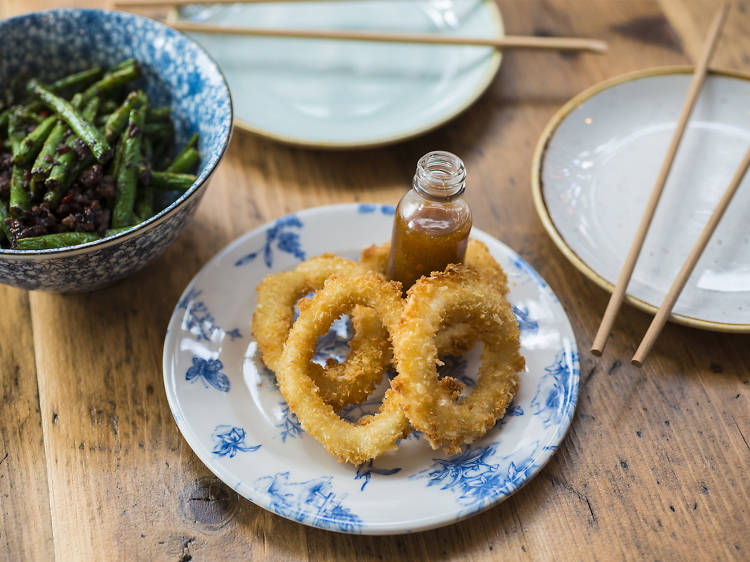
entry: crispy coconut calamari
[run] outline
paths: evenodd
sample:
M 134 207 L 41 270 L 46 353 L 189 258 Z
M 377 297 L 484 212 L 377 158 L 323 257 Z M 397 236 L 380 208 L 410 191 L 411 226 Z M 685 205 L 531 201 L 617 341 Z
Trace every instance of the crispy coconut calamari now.
M 390 384 L 398 395 L 400 405 L 414 428 L 423 432 L 433 448 L 441 447 L 450 454 L 460 451 L 462 446 L 485 434 L 503 414 L 517 392 L 519 384 L 518 372 L 524 368 L 524 360 L 519 353 L 520 333 L 510 305 L 491 280 L 486 280 L 478 270 L 466 265 L 449 265 L 444 273 L 434 273 L 428 278 L 423 277 L 409 290 L 398 330 L 393 336 L 394 356 L 399 374 Z M 438 378 L 437 366 L 439 361 L 435 337 L 446 320 L 471 323 L 483 345 L 478 383 L 469 396 L 461 397 L 462 384 L 451 377 Z
M 357 263 L 331 254 L 325 254 L 300 263 L 294 270 L 268 275 L 257 288 L 258 298 L 252 322 L 252 330 L 265 365 L 274 372 L 278 372 L 279 362 L 287 338 L 294 321 L 294 306 L 299 302 L 300 311 L 308 305 L 310 299 L 303 299 L 306 295 L 323 287 L 325 280 L 333 275 L 351 275 L 363 270 Z M 350 350 L 346 360 L 342 364 L 330 359 L 325 368 L 312 363 L 308 374 L 319 387 L 321 398 L 338 410 L 347 405 L 363 402 L 380 380 L 391 359 L 391 353 L 386 331 L 372 308 L 357 306 L 352 310 L 352 325 L 355 333 L 349 343 Z
M 468 243 L 464 263 L 479 271 L 484 279 L 495 284 L 502 295 L 506 295 L 508 291 L 507 278 L 503 270 L 490 253 L 486 245 L 478 240 L 471 239 Z M 475 343 L 477 339 L 474 327 L 469 323 L 463 323 L 456 321 L 448 321 L 435 337 L 436 345 L 440 356 L 448 355 L 459 356 L 468 351 Z M 363 250 L 360 255 L 359 264 L 367 269 L 387 275 L 388 263 L 390 251 L 390 241 L 380 245 L 373 245 Z
M 519 388 L 518 373 L 524 369 L 518 326 L 506 296 L 508 289 L 506 276 L 483 243 L 470 240 L 464 265 L 449 265 L 445 270 L 420 279 L 403 298 L 401 285 L 384 279 L 390 245 L 372 246 L 361 253 L 360 264 L 329 254 L 307 260 L 291 271 L 269 275 L 258 287 L 258 301 L 251 325 L 264 363 L 275 372 L 279 388 L 304 430 L 341 461 L 360 464 L 396 448 L 398 442 L 414 428 L 420 430 L 433 448 L 442 448 L 450 455 L 485 434 L 502 416 Z M 341 314 L 351 313 L 355 332 L 346 362 L 339 364 L 331 360 L 324 368 L 312 362 L 318 340 Z M 450 377 L 439 378 L 437 367 L 443 354 L 461 355 L 480 340 L 483 344 L 477 385 L 468 396 L 462 396 L 463 384 Z M 345 405 L 364 402 L 391 361 L 398 372 L 377 413 L 350 424 L 336 413 Z M 295 303 L 301 312 L 294 322 Z M 302 298 L 314 291 L 312 298 Z
M 373 272 L 364 272 L 358 275 L 335 276 L 328 279 L 304 308 L 295 322 L 284 347 L 276 375 L 280 390 L 305 431 L 322 444 L 330 453 L 341 461 L 360 464 L 396 448 L 397 441 L 405 437 L 409 430 L 409 424 L 393 391 L 388 389 L 378 412 L 353 424 L 341 418 L 321 396 L 311 374 L 311 363 L 318 337 L 326 331 L 334 319 L 357 305 L 373 308 L 390 335 L 398 329 L 403 304 L 400 284 L 386 281 L 382 276 Z

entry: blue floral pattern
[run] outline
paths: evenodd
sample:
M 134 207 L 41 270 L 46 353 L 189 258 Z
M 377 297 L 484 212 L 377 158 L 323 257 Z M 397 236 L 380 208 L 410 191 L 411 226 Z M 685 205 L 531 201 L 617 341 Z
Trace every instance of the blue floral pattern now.
M 207 389 L 210 386 L 222 392 L 229 392 L 231 386 L 229 379 L 225 374 L 221 372 L 223 365 L 221 361 L 217 359 L 212 359 L 206 360 L 194 354 L 192 361 L 192 366 L 186 371 L 185 381 L 192 381 L 199 378 Z
M 498 422 L 500 425 L 504 425 L 509 422 L 508 418 L 512 417 L 516 417 L 523 416 L 524 412 L 523 408 L 519 405 L 511 403 L 511 404 L 507 409 L 504 415 Z
M 389 469 L 378 468 L 373 466 L 374 461 L 370 460 L 369 462 L 358 466 L 354 479 L 356 480 L 365 479 L 361 486 L 360 491 L 364 491 L 365 487 L 369 483 L 372 476 L 374 474 L 385 476 L 389 476 L 397 473 L 401 471 L 400 467 Z
M 183 319 L 182 328 L 192 333 L 196 336 L 197 341 L 211 341 L 218 337 L 225 335 L 233 340 L 244 337 L 237 328 L 225 332 L 216 322 L 214 316 L 210 313 L 206 304 L 202 301 L 196 300 L 203 292 L 192 287 L 187 293 L 178 303 L 177 308 L 185 310 L 186 312 Z
M 475 387 L 477 383 L 475 379 L 466 374 L 467 361 L 463 357 L 445 356 L 441 360 L 444 364 L 438 367 L 438 374 L 440 378 L 447 376 L 451 377 L 459 381 L 469 388 Z
M 309 524 L 317 527 L 345 532 L 359 532 L 362 526 L 362 520 L 343 504 L 344 496 L 339 497 L 335 492 L 332 484 L 333 476 L 326 476 L 302 482 L 290 481 L 290 472 L 280 472 L 273 475 L 259 478 L 255 484 L 270 497 L 270 509 L 276 513 L 292 520 Z
M 456 495 L 459 503 L 468 508 L 477 508 L 487 504 L 499 496 L 510 494 L 525 481 L 537 466 L 533 456 L 510 461 L 504 470 L 501 462 L 494 462 L 497 444 L 477 448 L 470 446 L 460 455 L 445 459 L 433 459 L 436 464 L 409 477 L 416 479 L 428 478 L 427 486 L 440 486 L 440 489 L 449 491 Z
M 212 453 L 218 456 L 233 458 L 239 452 L 253 452 L 259 449 L 262 445 L 249 446 L 245 444 L 246 434 L 244 428 L 238 426 L 226 425 L 218 425 L 215 429 L 211 436 L 216 442 Z
M 313 362 L 325 366 L 328 359 L 332 359 L 338 362 L 342 362 L 346 359 L 349 349 L 348 341 L 350 340 L 353 334 L 350 319 L 347 314 L 333 322 L 329 331 L 324 335 L 319 338 L 316 347 L 316 351 L 313 357 Z
M 532 319 L 529 314 L 528 308 L 524 306 L 520 306 L 512 305 L 512 309 L 517 320 L 521 334 L 528 334 L 535 333 L 539 330 L 539 325 L 537 321 Z
M 369 214 L 373 213 L 377 210 L 380 210 L 381 213 L 387 216 L 391 216 L 395 214 L 395 206 L 389 205 L 362 204 L 361 204 L 359 204 L 356 211 L 360 214 Z
M 565 415 L 571 420 L 573 413 L 573 406 L 577 397 L 578 391 L 579 369 L 578 352 L 568 349 L 562 349 L 557 354 L 553 364 L 545 368 L 545 373 L 539 382 L 536 393 L 531 402 L 532 411 L 533 415 L 540 416 L 545 428 L 554 425 L 568 426 L 562 422 Z
M 291 412 L 286 402 L 279 402 L 281 416 L 282 418 L 280 423 L 276 424 L 276 428 L 280 428 L 280 434 L 282 442 L 286 442 L 287 438 L 291 438 L 293 439 L 303 434 L 304 432 L 295 414 Z
M 292 255 L 299 260 L 305 260 L 305 253 L 302 249 L 298 232 L 293 231 L 290 229 L 301 229 L 303 225 L 296 215 L 289 215 L 279 219 L 269 228 L 265 232 L 266 238 L 264 246 L 260 249 L 244 256 L 235 262 L 234 266 L 239 267 L 252 262 L 262 253 L 264 262 L 269 269 L 273 264 L 273 249 L 274 243 L 278 250 Z

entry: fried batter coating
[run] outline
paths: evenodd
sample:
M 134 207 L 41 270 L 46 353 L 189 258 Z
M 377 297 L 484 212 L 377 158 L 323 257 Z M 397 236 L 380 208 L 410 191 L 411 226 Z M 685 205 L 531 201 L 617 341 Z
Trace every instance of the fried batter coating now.
M 475 239 L 470 239 L 464 259 L 464 263 L 477 269 L 484 279 L 495 284 L 502 295 L 506 295 L 508 291 L 507 278 L 501 267 L 492 256 L 485 244 Z M 435 339 L 437 348 L 440 356 L 448 355 L 459 356 L 468 351 L 477 340 L 473 325 L 452 321 L 444 324 L 437 334 Z M 367 269 L 387 275 L 388 262 L 391 244 L 387 242 L 378 246 L 373 245 L 360 252 L 359 264 Z
M 284 347 L 276 374 L 279 387 L 290 408 L 296 415 L 304 430 L 323 445 L 330 453 L 341 461 L 360 464 L 396 448 L 398 440 L 404 438 L 409 430 L 409 424 L 392 389 L 387 391 L 378 412 L 363 423 L 352 424 L 338 416 L 331 405 L 325 402 L 310 374 L 317 339 L 339 315 L 358 305 L 373 308 L 390 335 L 397 331 L 403 307 L 400 284 L 388 281 L 374 272 L 363 273 L 331 277 L 304 307 L 294 324 Z
M 399 375 L 390 384 L 398 396 L 400 405 L 414 428 L 422 432 L 433 448 L 442 447 L 449 455 L 458 452 L 464 444 L 471 442 L 485 434 L 503 414 L 517 392 L 519 384 L 518 374 L 526 364 L 520 353 L 520 333 L 510 305 L 496 283 L 479 270 L 467 265 L 450 265 L 444 273 L 434 273 L 429 277 L 423 277 L 409 290 L 398 330 L 392 335 L 394 358 Z M 439 379 L 437 370 L 438 358 L 435 335 L 448 318 L 471 324 L 477 337 L 484 343 L 477 385 L 469 395 L 459 400 L 461 384 L 452 378 Z
M 312 291 L 319 290 L 330 275 L 349 275 L 363 270 L 356 262 L 330 254 L 325 254 L 300 263 L 294 270 L 268 275 L 257 288 L 258 296 L 256 309 L 252 321 L 252 332 L 258 344 L 262 360 L 268 368 L 278 374 L 279 360 L 294 320 L 294 305 L 299 301 L 299 309 L 306 308 L 309 299 L 299 300 Z M 331 361 L 325 368 L 312 363 L 308 373 L 319 389 L 321 397 L 335 409 L 364 401 L 380 380 L 391 359 L 391 351 L 386 332 L 373 309 L 357 305 L 352 311 L 353 336 L 349 343 L 350 349 L 347 359 L 342 363 Z

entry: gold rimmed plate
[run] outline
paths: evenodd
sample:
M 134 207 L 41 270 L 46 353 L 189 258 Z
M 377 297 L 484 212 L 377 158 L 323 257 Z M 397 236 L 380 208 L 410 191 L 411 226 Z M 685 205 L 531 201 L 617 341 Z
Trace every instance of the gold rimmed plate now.
M 613 78 L 589 88 L 565 104 L 548 123 L 537 144 L 532 165 L 532 188 L 535 206 L 545 228 L 565 257 L 590 279 L 611 293 L 674 129 L 691 76 L 691 67 L 671 67 L 645 70 Z M 707 77 L 682 142 L 628 289 L 627 302 L 641 309 L 654 314 L 750 143 L 750 75 L 732 72 L 712 71 Z M 750 234 L 746 218 L 750 203 L 750 178 L 746 178 L 704 253 L 674 309 L 672 320 L 692 327 L 725 332 L 750 332 Z

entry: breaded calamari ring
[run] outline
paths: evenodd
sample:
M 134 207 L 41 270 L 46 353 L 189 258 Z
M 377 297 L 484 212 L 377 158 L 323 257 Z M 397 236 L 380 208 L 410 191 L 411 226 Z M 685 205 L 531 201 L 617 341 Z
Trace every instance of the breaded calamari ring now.
M 310 375 L 311 361 L 318 337 L 327 330 L 332 320 L 356 305 L 366 306 L 375 310 L 381 322 L 391 335 L 398 327 L 403 307 L 400 284 L 386 281 L 378 274 L 366 271 L 358 275 L 335 276 L 328 279 L 322 289 L 318 290 L 301 312 L 294 324 L 285 345 L 276 376 L 279 387 L 291 411 L 295 413 L 304 431 L 320 442 L 330 453 L 341 461 L 360 464 L 396 448 L 398 440 L 404 438 L 411 429 L 393 391 L 388 389 L 377 413 L 354 424 L 339 417 L 331 406 L 324 401 Z
M 449 455 L 460 451 L 462 445 L 473 441 L 487 432 L 503 414 L 517 392 L 519 384 L 518 372 L 524 368 L 524 358 L 519 354 L 520 333 L 510 305 L 493 282 L 486 280 L 477 270 L 465 265 L 449 265 L 444 273 L 434 273 L 429 277 L 423 277 L 410 288 L 398 330 L 392 336 L 394 357 L 399 374 L 390 384 L 398 396 L 400 405 L 413 427 L 422 432 L 433 448 L 443 447 Z M 462 384 L 450 377 L 439 378 L 437 370 L 438 356 L 434 338 L 447 317 L 472 324 L 483 345 L 477 385 L 469 395 L 459 400 Z
M 492 256 L 485 244 L 475 239 L 470 239 L 464 259 L 464 263 L 478 270 L 485 279 L 495 284 L 503 295 L 508 293 L 507 277 L 501 267 Z M 472 325 L 452 321 L 446 323 L 439 331 L 434 339 L 440 356 L 447 355 L 460 356 L 470 349 L 476 340 L 475 330 Z M 364 249 L 361 253 L 359 259 L 360 265 L 370 270 L 386 275 L 390 250 L 390 242 L 379 245 L 374 245 Z
M 356 262 L 330 254 L 324 254 L 300 263 L 294 270 L 268 275 L 257 287 L 258 299 L 252 322 L 252 332 L 257 342 L 262 360 L 267 367 L 277 373 L 284 344 L 294 321 L 294 305 L 305 295 L 322 287 L 326 279 L 332 275 L 349 275 L 363 270 Z M 337 410 L 347 405 L 363 402 L 380 380 L 391 359 L 390 345 L 385 331 L 374 310 L 364 307 L 356 307 L 352 312 L 353 336 L 349 343 L 350 349 L 346 360 L 342 364 L 331 360 L 325 368 L 313 363 L 308 373 L 320 390 L 320 396 Z M 305 308 L 308 298 L 299 302 L 300 309 Z

